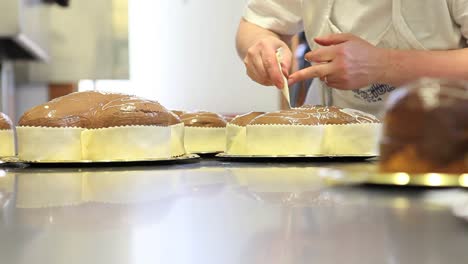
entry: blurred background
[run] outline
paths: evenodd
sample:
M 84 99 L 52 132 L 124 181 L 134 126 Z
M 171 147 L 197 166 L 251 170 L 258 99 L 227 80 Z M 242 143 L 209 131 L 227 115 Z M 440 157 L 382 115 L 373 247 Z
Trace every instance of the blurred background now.
M 244 67 L 235 50 L 235 34 L 247 0 L 228 1 L 208 0 L 200 1 L 186 0 L 156 1 L 152 0 L 1 0 L 0 35 L 1 110 L 17 120 L 26 109 L 73 91 L 98 90 L 129 93 L 160 101 L 167 109 L 206 110 L 221 113 L 241 113 L 251 111 L 272 111 L 281 107 L 281 98 L 276 90 L 259 86 L 247 77 Z

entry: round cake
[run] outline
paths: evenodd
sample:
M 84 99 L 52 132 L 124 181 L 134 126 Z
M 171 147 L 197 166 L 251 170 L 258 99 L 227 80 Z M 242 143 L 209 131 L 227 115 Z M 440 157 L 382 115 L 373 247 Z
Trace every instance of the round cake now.
M 197 111 L 199 112 L 186 113 L 181 115 L 180 118 L 186 127 L 202 127 L 217 128 L 226 127 L 226 120 L 220 115 L 215 113 L 204 111 Z
M 199 112 L 186 113 L 180 116 L 180 118 L 184 124 L 185 128 L 185 134 L 184 141 L 187 152 L 192 153 L 208 153 L 223 152 L 225 149 L 226 140 L 225 136 L 226 120 L 221 116 L 215 113 L 204 111 L 197 111 Z
M 11 120 L 8 116 L 3 113 L 0 113 L 0 157 L 13 156 L 15 155 L 15 149 L 13 125 Z
M 380 131 L 380 124 L 377 118 L 361 111 L 336 107 L 318 106 L 308 106 L 301 108 L 296 108 L 268 113 L 254 118 L 247 126 L 247 154 L 271 156 L 279 155 L 283 156 L 298 155 L 343 156 L 372 156 L 377 155 L 378 138 Z
M 242 155 L 247 153 L 246 138 L 246 126 L 255 118 L 261 115 L 265 114 L 265 112 L 251 112 L 241 115 L 239 115 L 234 118 L 227 124 L 226 129 L 226 148 L 225 153 L 232 155 Z
M 390 172 L 427 173 L 437 172 L 442 173 L 468 173 L 468 84 L 462 82 L 424 79 L 394 92 L 388 100 L 384 122 L 383 136 L 380 144 L 381 156 L 381 171 Z
M 144 99 L 129 95 L 90 91 L 69 94 L 28 110 L 20 119 L 18 129 L 19 155 L 21 159 L 32 161 L 71 161 L 90 160 L 94 161 L 111 160 L 143 160 L 183 155 L 185 151 L 183 145 L 183 125 L 180 119 L 157 102 Z

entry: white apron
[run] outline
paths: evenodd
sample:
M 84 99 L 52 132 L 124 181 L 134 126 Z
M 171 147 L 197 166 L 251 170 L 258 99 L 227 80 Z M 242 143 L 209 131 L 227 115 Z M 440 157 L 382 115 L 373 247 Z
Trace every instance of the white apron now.
M 349 8 L 349 15 L 356 15 L 352 13 L 359 9 L 360 13 L 356 14 L 362 20 L 375 21 L 375 23 L 368 23 L 367 27 L 374 27 L 373 30 L 366 31 L 361 24 L 355 27 L 357 32 L 353 32 L 353 25 L 345 32 L 356 34 L 378 47 L 405 50 L 411 49 L 416 50 L 426 50 L 425 46 L 417 39 L 406 22 L 403 13 L 402 1 L 409 5 L 411 0 L 380 0 L 379 4 L 366 9 L 366 5 L 354 8 Z M 316 78 L 312 84 L 305 103 L 316 104 L 333 105 L 348 108 L 358 109 L 381 117 L 384 103 L 390 92 L 396 88 L 386 84 L 376 84 L 357 90 L 340 90 L 330 88 L 323 82 Z M 312 11 L 304 14 L 304 25 L 310 46 L 314 49 L 321 48 L 312 39 L 317 36 L 323 36 L 334 33 L 343 33 L 338 26 L 340 17 L 333 17 L 333 8 L 344 8 L 335 6 L 336 0 L 309 1 L 305 0 L 303 4 L 303 10 Z M 453 31 L 449 30 L 440 34 L 449 34 L 449 36 L 438 36 L 443 40 L 436 44 L 436 49 L 443 49 L 458 48 L 461 44 L 452 40 L 461 39 L 461 35 L 454 26 Z M 427 19 L 426 10 L 421 10 L 421 19 Z M 429 2 L 439 1 L 440 4 L 446 2 L 441 0 L 430 0 Z M 428 18 L 437 19 L 433 13 Z M 349 1 L 345 5 L 355 1 L 343 0 L 338 1 Z M 352 22 L 359 23 L 359 18 Z M 432 8 L 438 8 L 432 4 Z M 432 28 L 426 28 L 429 32 Z M 438 35 L 439 32 L 432 32 Z

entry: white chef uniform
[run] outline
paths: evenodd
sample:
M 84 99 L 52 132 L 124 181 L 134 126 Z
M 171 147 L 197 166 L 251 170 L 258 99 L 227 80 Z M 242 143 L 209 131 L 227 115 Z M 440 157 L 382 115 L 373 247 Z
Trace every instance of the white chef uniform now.
M 424 50 L 446 50 L 463 48 L 467 46 L 468 30 L 468 0 L 361 0 L 357 1 L 343 0 L 249 0 L 244 17 L 248 21 L 281 34 L 292 35 L 304 30 L 312 50 L 320 48 L 312 39 L 333 33 L 351 33 L 360 37 L 379 47 L 405 50 L 409 49 Z M 376 84 L 356 90 L 350 91 L 332 89 L 318 79 L 315 79 L 305 102 L 315 104 L 319 103 L 357 109 L 380 116 L 383 104 L 389 93 L 396 88 L 386 84 Z

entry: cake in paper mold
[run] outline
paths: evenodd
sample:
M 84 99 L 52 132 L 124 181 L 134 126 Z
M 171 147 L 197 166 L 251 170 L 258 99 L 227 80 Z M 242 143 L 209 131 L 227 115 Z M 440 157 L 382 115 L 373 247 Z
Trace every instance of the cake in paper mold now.
M 345 109 L 337 107 L 319 106 L 307 106 L 302 108 L 296 108 L 267 113 L 256 117 L 246 126 L 246 155 L 275 156 L 308 155 L 331 156 L 373 156 L 378 154 L 378 141 L 381 125 L 377 118 L 369 114 L 353 109 Z
M 185 131 L 185 135 L 184 139 L 186 151 L 189 153 L 209 153 L 222 152 L 225 150 L 226 140 L 226 120 L 220 115 L 215 113 L 204 111 L 196 111 L 198 112 L 185 113 L 180 116 L 181 121 L 184 123 Z
M 16 156 L 15 155 L 15 135 L 12 122 L 10 118 L 5 114 L 4 113 L 0 113 L 0 157 Z
M 322 148 L 323 153 L 328 155 L 353 156 L 357 155 L 368 156 L 373 156 L 378 155 L 378 144 L 381 132 L 381 121 L 372 115 L 355 109 L 346 108 L 342 108 L 335 106 L 316 106 L 314 107 L 303 107 L 304 111 L 308 111 L 318 118 L 321 125 L 325 125 L 325 132 L 323 137 Z
M 383 128 L 383 134 L 380 146 L 381 155 L 380 162 L 380 167 L 383 172 L 431 173 L 452 173 L 456 174 L 468 172 L 468 83 L 460 81 L 455 81 L 431 79 L 423 79 L 393 92 L 387 102 Z
M 18 152 L 20 159 L 30 161 L 76 161 L 87 160 L 98 161 L 141 160 L 172 157 L 186 154 L 183 145 L 183 124 L 178 117 L 157 102 L 130 95 L 89 91 L 73 93 L 56 99 L 28 110 L 21 118 L 17 127 L 18 137 Z
M 246 136 L 247 138 L 246 131 L 246 126 L 255 118 L 261 115 L 265 114 L 265 112 L 250 112 L 245 114 L 237 116 L 228 123 L 226 127 L 226 147 L 225 152 L 230 155 L 243 155 L 247 153 Z

